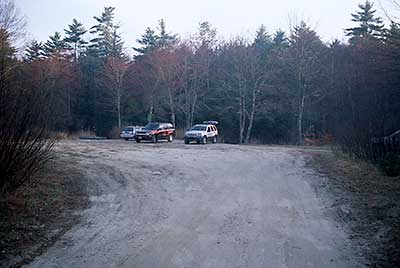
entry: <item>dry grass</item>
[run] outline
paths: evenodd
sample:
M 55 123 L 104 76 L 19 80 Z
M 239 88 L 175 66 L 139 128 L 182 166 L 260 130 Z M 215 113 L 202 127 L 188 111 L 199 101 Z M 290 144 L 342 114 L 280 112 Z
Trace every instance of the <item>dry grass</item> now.
M 86 194 L 80 185 L 81 175 L 77 170 L 73 168 L 74 163 L 67 163 L 60 160 L 52 160 L 39 176 L 30 183 L 23 186 L 11 195 L 0 201 L 0 267 L 19 267 L 23 264 L 27 263 L 42 252 L 79 220 L 79 216 L 74 212 L 86 206 L 87 202 Z
M 330 200 L 334 200 L 330 208 L 335 211 L 338 218 L 350 231 L 352 241 L 357 251 L 367 257 L 372 267 L 400 267 L 400 177 L 385 177 L 376 167 L 367 163 L 352 159 L 340 153 L 310 151 L 309 164 L 320 173 L 326 177 L 326 181 L 322 182 L 321 181 L 315 182 L 319 189 L 325 189 L 324 192 L 328 195 Z

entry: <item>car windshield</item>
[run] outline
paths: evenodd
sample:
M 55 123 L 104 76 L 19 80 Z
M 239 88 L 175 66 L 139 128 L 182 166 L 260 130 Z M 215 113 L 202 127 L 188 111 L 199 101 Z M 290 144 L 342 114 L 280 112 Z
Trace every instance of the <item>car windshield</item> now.
M 194 131 L 205 131 L 206 130 L 206 126 L 198 125 L 196 125 L 192 127 L 191 130 Z
M 146 125 L 144 129 L 147 130 L 155 130 L 159 128 L 159 124 L 155 123 L 150 123 Z
M 129 132 L 133 131 L 133 128 L 124 128 L 123 131 L 128 131 Z

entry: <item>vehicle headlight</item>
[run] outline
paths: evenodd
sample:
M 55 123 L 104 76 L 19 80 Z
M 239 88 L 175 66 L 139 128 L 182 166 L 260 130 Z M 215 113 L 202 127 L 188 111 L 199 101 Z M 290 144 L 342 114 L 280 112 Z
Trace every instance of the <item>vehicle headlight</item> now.
M 197 133 L 196 136 L 198 136 L 198 137 L 203 135 L 201 133 Z

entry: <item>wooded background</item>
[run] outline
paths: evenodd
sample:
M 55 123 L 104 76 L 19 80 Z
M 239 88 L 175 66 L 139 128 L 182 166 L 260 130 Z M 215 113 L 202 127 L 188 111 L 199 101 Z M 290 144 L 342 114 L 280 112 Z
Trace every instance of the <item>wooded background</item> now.
M 222 140 L 229 143 L 320 144 L 336 144 L 352 155 L 367 159 L 374 159 L 374 140 L 387 136 L 400 129 L 400 24 L 394 21 L 388 26 L 377 16 L 373 3 L 366 0 L 350 17 L 356 27 L 344 30 L 349 38 L 345 43 L 337 40 L 324 43 L 310 25 L 300 21 L 287 32 L 279 30 L 270 34 L 262 24 L 251 40 L 240 36 L 227 40 L 217 40 L 217 30 L 208 22 L 201 22 L 197 32 L 187 38 L 182 38 L 168 30 L 164 20 L 160 20 L 156 29 L 148 28 L 138 40 L 138 47 L 126 48 L 120 33 L 120 27 L 114 16 L 114 7 L 105 7 L 103 12 L 94 18 L 93 25 L 84 26 L 75 19 L 62 31 L 54 33 L 45 43 L 31 41 L 21 58 L 13 43 L 23 27 L 23 18 L 19 17 L 12 1 L 2 1 L 0 17 L 0 77 L 1 83 L 0 128 L 1 134 L 17 129 L 16 134 L 34 130 L 44 130 L 35 133 L 41 138 L 45 131 L 71 133 L 90 130 L 100 136 L 114 137 L 123 125 L 142 125 L 154 121 L 171 122 L 179 129 L 185 130 L 194 124 L 206 120 L 218 120 Z

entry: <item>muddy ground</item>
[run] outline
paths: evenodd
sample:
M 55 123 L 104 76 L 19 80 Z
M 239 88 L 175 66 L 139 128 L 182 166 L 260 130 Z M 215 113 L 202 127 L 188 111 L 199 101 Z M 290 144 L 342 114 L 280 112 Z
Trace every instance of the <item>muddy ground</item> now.
M 316 192 L 314 182 L 323 178 L 306 165 L 307 155 L 295 148 L 256 146 L 240 146 L 219 144 L 199 145 L 185 145 L 181 142 L 153 144 L 137 144 L 133 142 L 113 141 L 70 141 L 58 143 L 56 150 L 61 159 L 79 159 L 75 166 L 82 174 L 80 188 L 89 195 L 90 205 L 80 213 L 81 220 L 67 232 L 43 254 L 25 267 L 235 267 L 364 267 L 367 260 L 353 248 L 351 236 L 333 211 L 327 208 L 327 202 Z

